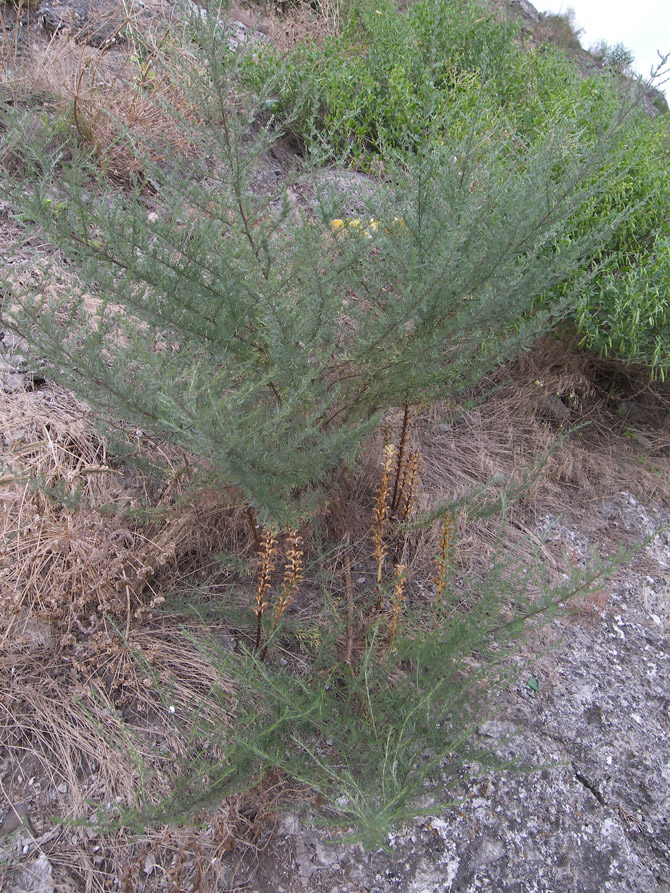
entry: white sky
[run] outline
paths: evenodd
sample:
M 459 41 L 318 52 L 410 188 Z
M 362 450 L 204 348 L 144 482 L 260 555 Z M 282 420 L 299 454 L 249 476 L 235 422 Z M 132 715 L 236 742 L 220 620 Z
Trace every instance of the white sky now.
M 649 76 L 651 68 L 658 63 L 657 49 L 664 53 L 670 53 L 670 0 L 572 0 L 556 0 L 552 5 L 546 0 L 535 1 L 536 8 L 541 11 L 558 13 L 565 12 L 570 8 L 574 9 L 576 26 L 584 29 L 580 39 L 583 47 L 588 49 L 601 39 L 613 46 L 622 42 L 634 55 L 633 69 L 645 77 Z M 670 96 L 670 83 L 665 83 L 665 94 Z

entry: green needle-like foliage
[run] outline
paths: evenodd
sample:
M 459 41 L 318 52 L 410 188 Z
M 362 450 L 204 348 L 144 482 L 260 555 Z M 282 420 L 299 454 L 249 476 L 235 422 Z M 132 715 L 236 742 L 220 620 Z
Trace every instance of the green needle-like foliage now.
M 490 115 L 485 91 L 473 107 L 441 111 L 439 134 L 460 133 L 447 143 L 424 138 L 410 159 L 387 157 L 383 181 L 374 184 L 362 224 L 331 232 L 331 220 L 345 216 L 332 194 L 315 187 L 315 200 L 300 206 L 289 182 L 271 196 L 255 187 L 255 173 L 270 143 L 281 135 L 272 119 L 258 118 L 263 99 L 242 94 L 238 69 L 244 54 L 230 51 L 225 32 L 202 23 L 177 76 L 189 89 L 188 110 L 159 106 L 183 136 L 172 155 L 161 145 L 137 147 L 128 133 L 125 138 L 138 154 L 141 170 L 125 193 L 110 185 L 104 152 L 74 147 L 68 159 L 32 143 L 26 162 L 28 178 L 18 185 L 4 181 L 24 217 L 37 223 L 78 272 L 82 287 L 56 298 L 40 282 L 6 302 L 3 320 L 31 344 L 47 371 L 95 406 L 189 450 L 208 461 L 222 485 L 234 485 L 265 520 L 282 525 L 308 510 L 335 467 L 355 456 L 363 438 L 388 407 L 454 395 L 480 379 L 493 367 L 527 346 L 564 314 L 583 284 L 583 274 L 617 217 L 606 213 L 580 236 L 564 237 L 570 221 L 604 188 L 607 172 L 616 161 L 627 108 L 607 106 L 601 120 L 592 119 L 587 139 L 568 115 L 530 145 L 508 143 L 506 125 Z M 536 298 L 570 279 L 569 293 L 540 312 L 533 308 Z M 14 150 L 22 128 L 20 116 L 7 133 Z M 298 173 L 302 186 L 312 183 L 307 167 Z M 147 199 L 153 192 L 156 214 L 148 214 Z

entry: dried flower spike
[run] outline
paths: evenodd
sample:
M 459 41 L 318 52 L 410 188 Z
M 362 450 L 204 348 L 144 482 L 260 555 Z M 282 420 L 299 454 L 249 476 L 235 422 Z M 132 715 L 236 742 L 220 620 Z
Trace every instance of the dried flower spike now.
M 409 455 L 402 481 L 401 488 L 401 494 L 404 501 L 403 509 L 399 519 L 401 524 L 406 522 L 411 514 L 416 502 L 416 496 L 420 487 L 421 455 L 419 450 L 414 450 Z
M 374 555 L 377 567 L 377 589 L 378 593 L 376 609 L 377 613 L 381 612 L 382 602 L 382 593 L 381 589 L 383 562 L 386 554 L 386 545 L 384 539 L 384 535 L 389 513 L 388 497 L 391 471 L 395 454 L 395 448 L 393 444 L 387 443 L 384 448 L 384 457 L 374 513 L 373 540 L 374 546 Z
M 261 537 L 261 548 L 258 555 L 257 574 L 256 605 L 255 611 L 257 619 L 255 650 L 258 651 L 260 647 L 262 631 L 262 617 L 268 606 L 266 599 L 267 592 L 271 585 L 271 580 L 275 565 L 275 559 L 277 547 L 277 535 L 272 529 L 265 529 Z
M 302 546 L 302 538 L 294 529 L 287 529 L 287 548 L 283 582 L 273 617 L 273 629 L 277 624 L 281 617 L 293 601 L 293 597 L 298 589 L 303 577 L 303 552 L 300 547 Z
M 453 554 L 455 539 L 455 529 L 453 517 L 447 513 L 442 521 L 439 550 L 433 560 L 437 573 L 433 580 L 436 587 L 434 610 L 437 611 L 447 580 L 448 574 L 453 565 Z

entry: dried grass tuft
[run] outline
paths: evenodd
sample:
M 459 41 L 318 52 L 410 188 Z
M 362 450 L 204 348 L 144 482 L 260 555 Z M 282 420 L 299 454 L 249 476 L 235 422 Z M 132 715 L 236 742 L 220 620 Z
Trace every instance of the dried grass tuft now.
M 175 151 L 186 155 L 192 150 L 185 130 L 169 109 L 178 109 L 183 112 L 189 108 L 182 86 L 175 83 L 170 73 L 170 54 L 164 46 L 155 45 L 141 64 L 135 54 L 116 51 L 113 56 L 109 52 L 78 45 L 72 36 L 55 37 L 35 59 L 34 86 L 58 98 L 62 109 L 70 112 L 80 139 L 95 149 L 105 170 L 113 177 L 123 181 L 142 173 L 146 158 L 152 162 L 165 161 L 166 155 Z
M 456 500 L 492 481 L 487 498 L 493 502 L 510 481 L 519 483 L 520 503 L 509 506 L 507 536 L 510 546 L 532 547 L 539 516 L 559 516 L 582 523 L 584 506 L 626 489 L 644 500 L 670 498 L 668 463 L 670 446 L 670 392 L 667 387 L 650 383 L 648 377 L 624 366 L 604 361 L 554 338 L 548 338 L 486 381 L 470 410 L 454 406 L 428 409 L 419 421 L 415 435 L 422 453 L 424 490 L 435 504 Z M 461 570 L 471 572 L 486 566 L 497 543 L 498 530 L 496 522 L 468 521 L 462 515 L 458 520 L 458 559 Z M 635 404 L 643 439 L 631 435 L 631 424 L 619 411 L 632 400 Z M 545 548 L 543 554 L 549 570 L 566 571 L 564 558 Z M 426 539 L 432 555 L 439 552 L 439 530 Z M 603 542 L 603 551 L 611 551 L 612 543 Z
M 341 0 L 319 0 L 318 5 L 305 0 L 293 0 L 286 2 L 268 3 L 264 10 L 234 3 L 229 11 L 228 17 L 268 36 L 277 50 L 289 53 L 299 45 L 305 43 L 321 44 L 328 37 L 339 35 L 341 27 Z
M 0 8 L 0 86 L 9 86 L 13 91 L 20 87 L 23 76 L 27 75 L 25 61 L 28 50 L 27 39 L 30 24 L 34 16 L 34 8 L 37 4 L 32 0 L 16 0 L 9 4 L 5 2 Z
M 166 505 L 149 527 L 135 525 L 127 511 L 147 499 L 147 483 L 140 475 L 116 467 L 87 416 L 87 409 L 64 391 L 51 387 L 38 391 L 0 395 L 4 471 L 1 483 L 3 547 L 1 559 L 3 636 L 0 645 L 0 751 L 16 769 L 7 782 L 10 791 L 25 790 L 29 776 L 38 779 L 39 794 L 30 814 L 37 828 L 51 828 L 47 853 L 57 876 L 75 883 L 76 889 L 103 890 L 143 847 L 123 832 L 96 833 L 96 813 L 113 824 L 122 808 L 150 807 L 168 797 L 178 779 L 180 760 L 194 745 L 189 720 L 196 708 L 206 747 L 225 746 L 225 731 L 234 710 L 235 691 L 216 667 L 208 647 L 211 631 L 182 618 L 162 619 L 152 610 L 161 599 L 152 583 L 169 562 L 173 581 L 189 563 L 204 564 L 212 549 L 225 543 L 226 511 L 220 496 L 186 500 L 188 488 L 178 473 L 158 494 Z M 212 855 L 223 845 L 221 835 L 235 809 L 233 803 L 212 822 L 210 836 L 199 831 L 201 852 Z M 77 834 L 52 829 L 51 815 L 94 823 Z M 187 854 L 183 832 L 175 832 L 169 845 Z M 232 819 L 224 839 L 244 835 L 237 819 Z M 183 856 L 184 879 L 195 863 Z M 159 854 L 172 852 L 165 837 Z
M 216 554 L 226 549 L 244 551 L 250 544 L 243 512 L 218 491 L 194 488 L 189 478 L 193 470 L 181 453 L 159 445 L 160 458 L 172 466 L 171 476 L 156 490 L 155 483 L 113 460 L 90 418 L 88 409 L 63 389 L 54 388 L 13 394 L 0 393 L 0 416 L 3 434 L 0 462 L 4 471 L 0 479 L 0 532 L 4 543 L 0 557 L 0 627 L 5 641 L 24 634 L 26 622 L 37 621 L 48 624 L 62 647 L 99 633 L 109 634 L 114 623 L 128 635 L 164 600 L 163 586 L 169 573 L 172 585 L 195 568 L 200 572 L 216 564 Z
M 6 636 L 15 629 L 17 618 L 36 618 L 55 626 L 63 644 L 72 642 L 82 633 L 93 633 L 105 628 L 107 616 L 121 622 L 128 631 L 135 612 L 152 604 L 142 596 L 156 570 L 175 556 L 174 546 L 159 536 L 152 539 L 131 528 L 123 513 L 113 511 L 126 507 L 130 499 L 122 484 L 123 473 L 111 465 L 104 443 L 86 417 L 86 409 L 63 390 L 0 396 L 0 416 L 3 422 L 3 433 L 0 528 L 4 544 L 0 564 L 2 621 Z
M 8 27 L 5 16 L 0 14 L 0 56 L 4 62 L 4 80 L 13 92 L 19 90 L 48 97 L 55 108 L 72 123 L 79 139 L 94 150 L 107 174 L 123 184 L 143 175 L 146 163 L 162 162 L 170 153 L 188 154 L 192 151 L 187 122 L 198 119 L 192 103 L 188 101 L 181 60 L 186 50 L 178 25 L 164 22 L 159 31 L 124 4 L 124 17 L 115 24 L 96 17 L 95 30 L 110 32 L 110 38 L 100 48 L 86 45 L 86 34 L 73 27 L 60 29 L 47 43 L 37 40 L 20 49 L 17 42 L 20 29 Z M 114 42 L 123 33 L 124 39 Z
M 77 889 L 104 890 L 132 857 L 146 850 L 148 841 L 173 837 L 173 845 L 184 844 L 184 831 L 161 830 L 145 835 L 139 843 L 121 831 L 102 831 L 105 825 L 123 824 L 120 810 L 141 806 L 146 809 L 168 797 L 179 777 L 180 757 L 193 745 L 188 719 L 197 708 L 201 728 L 210 729 L 212 741 L 222 737 L 234 705 L 234 689 L 214 668 L 203 650 L 194 647 L 193 638 L 207 638 L 204 629 L 192 628 L 189 632 L 158 628 L 133 634 L 128 642 L 117 636 L 98 639 L 89 650 L 72 650 L 68 659 L 48 648 L 0 655 L 0 748 L 10 755 L 17 774 L 38 778 L 38 811 L 31 814 L 36 827 L 51 826 L 51 816 L 55 813 L 63 820 L 83 820 L 88 824 L 77 834 L 52 832 L 54 851 L 48 853 L 54 868 L 83 884 Z M 203 849 L 208 852 L 220 846 L 222 832 L 227 840 L 235 833 L 243 837 L 233 800 L 211 820 L 209 842 L 204 834 Z

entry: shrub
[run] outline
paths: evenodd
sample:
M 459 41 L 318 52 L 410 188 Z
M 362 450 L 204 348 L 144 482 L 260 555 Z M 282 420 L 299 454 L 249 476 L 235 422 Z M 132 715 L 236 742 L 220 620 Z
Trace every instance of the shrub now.
M 532 608 L 524 604 L 524 586 L 546 585 L 538 565 L 530 567 L 518 557 L 505 557 L 502 549 L 487 578 L 457 591 L 464 610 L 441 613 L 433 625 L 426 610 L 406 610 L 390 650 L 384 618 L 358 640 L 355 665 L 346 665 L 341 658 L 342 616 L 332 610 L 319 629 L 331 633 L 319 638 L 312 654 L 291 660 L 295 642 L 286 634 L 282 641 L 285 665 L 259 661 L 252 653 L 234 654 L 201 643 L 208 661 L 219 667 L 222 678 L 232 678 L 238 692 L 234 729 L 209 729 L 199 720 L 200 706 L 196 703 L 186 721 L 195 738 L 182 761 L 185 769 L 170 796 L 157 807 L 142 809 L 124 820 L 140 828 L 158 821 L 183 821 L 183 817 L 277 771 L 293 785 L 309 789 L 319 813 L 341 833 L 344 829 L 370 849 L 387 844 L 390 830 L 421 812 L 420 799 L 436 787 L 443 789 L 456 780 L 469 760 L 496 766 L 493 756 L 471 745 L 477 724 L 493 712 L 501 691 L 517 676 L 519 668 L 509 659 L 518 650 L 521 631 L 529 632 L 529 620 L 559 609 L 562 603 L 587 590 L 599 575 L 595 570 L 548 593 Z M 224 758 L 212 759 L 225 741 Z
M 81 273 L 82 289 L 49 299 L 40 282 L 5 308 L 5 321 L 31 343 L 51 374 L 96 405 L 207 459 L 220 480 L 238 487 L 248 502 L 281 524 L 299 507 L 306 510 L 335 467 L 355 455 L 363 438 L 387 408 L 458 393 L 525 346 L 563 314 L 572 294 L 540 311 L 533 310 L 535 298 L 571 278 L 573 292 L 582 287 L 579 274 L 598 251 L 612 216 L 604 208 L 599 222 L 569 240 L 563 239 L 567 224 L 604 190 L 600 172 L 609 172 L 619 151 L 614 135 L 623 119 L 607 113 L 584 141 L 568 119 L 531 145 L 507 146 L 507 123 L 489 114 L 487 99 L 441 112 L 445 132 L 462 134 L 446 146 L 429 140 L 398 164 L 388 157 L 384 182 L 371 190 L 367 225 L 332 234 L 329 222 L 344 215 L 333 196 L 318 188 L 312 208 L 297 209 L 288 191 L 259 195 L 253 184 L 255 166 L 277 131 L 272 120 L 260 130 L 253 97 L 244 98 L 239 89 L 240 56 L 228 48 L 225 34 L 211 28 L 182 60 L 181 83 L 191 85 L 189 116 L 182 115 L 183 101 L 171 114 L 186 136 L 172 151 L 160 140 L 160 154 L 137 145 L 142 173 L 125 194 L 109 189 L 106 154 L 81 148 L 66 163 L 46 149 L 31 172 L 31 187 L 9 190 L 26 217 L 39 223 Z M 158 213 L 148 216 L 144 189 L 148 183 L 158 196 Z M 6 137 L 14 145 L 21 118 Z M 169 107 L 157 96 L 163 116 Z
M 560 47 L 573 52 L 581 50 L 580 37 L 583 31 L 576 24 L 576 15 L 574 9 L 569 8 L 565 13 L 550 13 L 542 16 L 537 31 L 537 37 L 541 40 L 550 42 Z
M 649 367 L 652 375 L 664 380 L 670 367 L 670 236 L 660 233 L 646 251 L 642 251 L 617 268 L 611 261 L 599 274 L 597 282 L 581 299 L 577 312 L 577 323 L 585 344 L 605 355 L 615 355 Z
M 456 780 L 473 757 L 485 765 L 497 766 L 494 757 L 471 744 L 476 726 L 495 710 L 501 691 L 519 676 L 519 637 L 581 593 L 594 594 L 593 584 L 608 569 L 603 564 L 565 576 L 561 585 L 552 584 L 544 563 L 543 544 L 528 537 L 511 551 L 506 544 L 506 509 L 514 488 L 485 487 L 473 498 L 436 507 L 422 517 L 413 511 L 416 476 L 411 486 L 405 473 L 417 467 L 419 454 L 403 450 L 405 423 L 397 450 L 386 442 L 369 537 L 352 548 L 345 538 L 324 565 L 344 567 L 343 581 L 333 580 L 330 586 L 302 577 L 301 551 L 295 551 L 296 531 L 288 531 L 284 550 L 275 532 L 264 530 L 258 558 L 256 624 L 251 618 L 246 639 L 239 637 L 236 651 L 220 647 L 214 638 L 191 641 L 206 665 L 214 666 L 225 685 L 213 684 L 207 702 L 228 703 L 230 680 L 236 691 L 234 718 L 229 723 L 213 722 L 205 703 L 194 702 L 182 722 L 192 737 L 177 759 L 176 784 L 159 804 L 146 799 L 124 817 L 124 823 L 141 829 L 154 822 L 180 821 L 197 809 L 272 778 L 310 795 L 318 816 L 370 847 L 384 846 L 393 827 L 421 812 L 420 799 Z M 416 532 L 433 524 L 436 516 L 442 520 L 432 592 L 414 586 L 411 606 L 404 595 L 412 572 L 397 557 L 405 554 L 411 566 Z M 488 552 L 485 572 L 476 575 L 465 571 L 458 552 L 459 527 L 489 514 L 502 502 L 503 510 L 490 531 L 495 540 Z M 240 614 L 234 602 L 250 594 L 229 592 L 214 605 L 204 593 L 191 593 L 189 608 L 202 619 L 230 615 L 239 629 Z M 286 612 L 288 590 L 294 595 L 302 585 L 311 590 L 296 613 Z M 269 635 L 261 649 L 261 602 L 273 622 L 265 624 Z M 376 566 L 378 571 L 353 583 L 351 573 Z M 166 706 L 174 701 L 168 685 L 162 692 Z M 527 487 L 517 483 L 517 496 Z M 352 552 L 359 556 L 352 569 Z
M 643 115 L 629 128 L 626 138 L 628 144 L 618 164 L 612 167 L 608 184 L 599 197 L 587 204 L 577 223 L 577 231 L 584 232 L 601 213 L 621 215 L 625 218 L 604 242 L 595 262 L 597 274 L 580 293 L 574 318 L 585 345 L 602 354 L 648 366 L 651 376 L 664 379 L 670 364 L 670 334 L 668 327 L 670 300 L 667 284 L 670 271 L 667 247 L 670 234 L 668 211 L 670 207 L 670 134 L 667 116 L 652 121 Z
M 634 61 L 633 53 L 621 42 L 614 45 L 609 45 L 606 41 L 601 41 L 589 50 L 593 56 L 604 65 L 621 72 L 630 69 Z
M 454 3 L 443 0 L 417 0 L 403 15 L 391 0 L 378 3 L 362 0 L 351 7 L 344 33 L 319 45 L 300 46 L 285 58 L 268 46 L 246 71 L 246 77 L 257 86 L 260 82 L 277 95 L 281 111 L 309 152 L 318 152 L 332 158 L 352 157 L 362 164 L 389 151 L 410 154 L 430 135 L 443 127 L 442 112 L 447 105 L 459 100 L 462 91 L 469 95 L 469 107 L 476 103 L 481 77 L 471 77 L 486 70 L 486 78 L 498 78 L 514 45 L 515 28 L 470 1 Z

